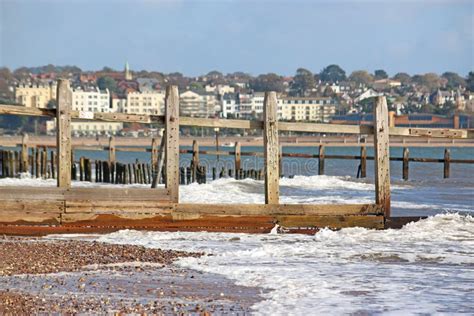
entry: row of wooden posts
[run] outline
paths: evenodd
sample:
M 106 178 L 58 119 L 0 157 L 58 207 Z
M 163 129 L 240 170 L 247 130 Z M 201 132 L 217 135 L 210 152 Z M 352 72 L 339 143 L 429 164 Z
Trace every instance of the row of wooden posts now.
M 177 86 L 168 86 L 166 90 L 164 116 L 121 113 L 86 113 L 72 110 L 72 93 L 68 80 L 58 79 L 57 109 L 31 109 L 14 106 L 0 106 L 0 114 L 56 117 L 57 187 L 61 189 L 71 189 L 73 153 L 71 134 L 71 121 L 75 119 L 113 122 L 158 123 L 164 126 L 165 135 L 162 140 L 160 153 L 152 146 L 152 159 L 154 165 L 154 156 L 164 156 L 157 165 L 158 174 L 165 173 L 165 194 L 170 203 L 179 203 L 180 162 L 179 133 L 180 126 L 197 126 L 211 128 L 228 128 L 259 129 L 263 130 L 263 148 L 265 205 L 287 207 L 279 204 L 280 196 L 279 181 L 282 157 L 296 157 L 299 155 L 282 153 L 279 144 L 279 132 L 283 131 L 350 134 L 369 134 L 374 136 L 374 154 L 375 204 L 378 210 L 383 212 L 385 218 L 390 218 L 390 174 L 389 135 L 465 138 L 472 138 L 471 132 L 461 130 L 427 129 L 390 127 L 387 103 L 385 97 L 377 97 L 374 104 L 374 119 L 373 126 L 362 126 L 285 122 L 278 122 L 278 102 L 276 92 L 266 92 L 263 104 L 263 121 L 205 119 L 179 116 L 179 95 Z M 193 147 L 192 173 L 197 176 L 197 169 L 202 175 L 202 168 L 198 162 L 200 152 Z M 318 174 L 324 173 L 324 160 L 331 157 L 324 154 L 324 147 L 320 147 L 317 157 L 320 160 Z M 236 159 L 235 170 L 240 170 L 240 156 L 244 154 L 236 148 L 234 154 Z M 109 146 L 109 162 L 115 162 L 115 146 Z M 360 175 L 364 176 L 366 167 L 362 161 Z M 27 155 L 27 148 L 22 147 L 21 159 Z M 354 157 L 339 157 L 332 158 L 341 159 L 354 159 Z M 316 158 L 316 155 L 311 155 L 307 158 Z M 348 214 L 355 214 L 348 210 Z M 410 157 L 407 161 L 413 161 Z M 155 182 L 154 176 L 151 182 Z
M 116 150 L 113 138 L 111 138 L 109 147 L 105 147 L 109 152 L 109 160 L 105 161 L 99 160 L 91 160 L 82 156 L 77 163 L 72 161 L 71 176 L 72 180 L 91 181 L 92 177 L 92 170 L 95 170 L 95 182 L 129 184 L 138 183 L 151 185 L 154 171 L 157 165 L 160 152 L 156 146 L 156 140 L 152 141 L 152 155 L 150 164 L 138 162 L 125 164 L 115 161 L 115 154 Z M 1 177 L 16 177 L 21 173 L 28 172 L 35 178 L 56 178 L 56 166 L 57 158 L 55 150 L 48 152 L 47 146 L 41 146 L 34 148 L 28 148 L 24 141 L 21 150 L 0 150 Z M 212 167 L 212 179 L 227 177 L 232 177 L 238 180 L 248 178 L 259 180 L 264 178 L 264 170 L 241 169 L 241 156 L 262 156 L 260 152 L 241 152 L 240 143 L 236 142 L 234 151 L 213 151 L 199 150 L 198 142 L 194 140 L 192 150 L 180 150 L 180 152 L 192 154 L 192 160 L 189 167 L 180 167 L 180 184 L 188 184 L 193 182 L 206 183 L 207 173 L 207 166 L 200 166 L 199 154 L 234 155 L 234 169 Z M 318 154 L 292 153 L 283 153 L 280 149 L 280 176 L 283 176 L 282 169 L 283 157 L 318 159 L 318 175 L 325 175 L 325 159 L 355 159 L 360 161 L 357 172 L 357 178 L 365 178 L 367 174 L 367 160 L 374 160 L 373 156 L 368 158 L 366 145 L 360 147 L 360 156 L 340 155 L 325 155 L 325 145 L 320 145 Z M 391 157 L 391 161 L 402 161 L 402 179 L 409 180 L 409 162 L 434 162 L 443 163 L 443 178 L 449 178 L 451 162 L 458 163 L 474 163 L 470 160 L 451 160 L 450 149 L 445 149 L 443 159 L 409 157 L 409 149 L 405 147 L 403 151 L 403 157 Z M 164 183 L 164 172 L 157 183 Z M 117 150 L 128 151 L 126 147 Z M 136 148 L 130 150 L 136 151 Z

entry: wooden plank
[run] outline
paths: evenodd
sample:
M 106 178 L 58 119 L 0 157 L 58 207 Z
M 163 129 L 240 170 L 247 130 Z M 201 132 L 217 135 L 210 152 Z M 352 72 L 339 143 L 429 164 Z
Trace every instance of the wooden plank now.
M 128 113 L 113 113 L 93 112 L 89 112 L 71 111 L 71 117 L 77 121 L 85 121 L 89 120 L 111 122 L 141 123 L 145 124 L 156 123 L 164 123 L 164 117 L 157 115 L 132 114 Z
M 34 200 L 34 203 L 38 204 L 42 203 L 38 201 L 63 200 L 64 198 L 64 194 L 65 190 L 61 188 L 53 187 L 36 187 L 14 186 L 7 186 L 3 187 L 0 187 L 0 201 L 5 199 L 26 200 Z
M 101 188 L 97 187 L 95 188 L 71 188 L 64 192 L 65 199 L 69 201 L 74 200 L 104 201 L 105 200 L 112 202 L 116 200 L 121 201 L 170 201 L 169 191 L 163 188 L 157 189 L 129 188 Z
M 180 117 L 180 126 L 195 126 L 215 128 L 225 128 L 248 129 L 263 129 L 263 122 L 261 121 L 237 120 L 231 119 L 214 119 L 204 118 L 184 117 Z
M 418 137 L 422 136 L 422 137 L 445 138 L 470 138 L 470 139 L 474 138 L 474 134 L 470 134 L 468 130 L 458 129 L 429 128 L 419 128 L 397 127 L 390 127 L 389 132 L 390 136 L 401 136 Z
M 0 105 L 0 115 L 6 114 L 11 115 L 31 116 L 48 117 L 56 117 L 56 109 L 52 109 L 32 108 L 23 106 L 15 105 Z
M 263 113 L 264 119 L 264 131 L 263 135 L 264 147 L 264 157 L 265 179 L 265 204 L 279 204 L 279 147 L 277 122 L 278 118 L 277 109 L 277 101 L 276 92 L 265 92 L 264 107 Z
M 178 203 L 179 197 L 179 101 L 178 86 L 168 86 L 166 91 L 165 102 L 165 115 L 166 119 L 165 126 L 165 136 L 166 150 L 165 154 L 166 166 L 166 187 L 169 191 L 171 200 Z
M 9 199 L 11 198 L 4 199 L 3 196 L 0 205 L 0 212 L 4 213 L 15 212 L 41 213 L 60 212 L 64 211 L 64 202 L 59 200 L 46 200 L 30 199 L 30 200 L 23 198 Z
M 174 205 L 168 201 L 138 201 L 124 200 L 126 201 L 114 200 L 102 201 L 94 200 L 90 201 L 86 200 L 67 200 L 65 203 L 66 213 L 86 213 L 109 214 L 136 213 L 148 213 L 171 214 L 174 208 Z
M 201 203 L 185 204 L 180 203 L 175 206 L 177 212 L 201 214 L 224 215 L 232 216 L 255 215 L 319 215 L 323 216 L 332 215 L 357 215 L 382 214 L 382 208 L 373 204 L 318 204 L 314 205 L 306 204 L 281 204 L 277 205 L 261 204 L 205 204 Z
M 147 227 L 151 226 L 149 222 L 148 225 L 143 225 L 146 220 L 158 217 L 162 217 L 167 214 L 158 215 L 155 213 L 133 213 L 127 212 L 123 213 L 117 212 L 112 214 L 97 212 L 93 213 L 89 212 L 77 212 L 73 213 L 67 213 L 61 214 L 61 223 L 65 225 L 71 224 L 93 226 L 114 227 L 127 226 L 125 227 L 143 226 Z
M 374 125 L 375 127 L 374 132 L 375 176 L 376 204 L 383 206 L 385 216 L 390 218 L 390 167 L 389 144 L 388 109 L 385 97 L 377 97 L 374 107 Z
M 67 188 L 71 186 L 71 120 L 70 113 L 72 106 L 72 92 L 70 89 L 68 80 L 61 79 L 58 81 L 57 96 L 57 114 L 56 118 L 57 122 L 56 126 L 57 140 L 57 149 L 58 153 L 57 156 L 58 166 L 57 170 L 58 174 L 57 179 L 57 186 L 63 188 Z
M 348 134 L 372 134 L 373 130 L 372 126 L 360 125 L 349 125 L 335 124 L 313 123 L 291 122 L 278 122 L 278 129 L 281 131 L 308 132 L 319 133 L 325 133 Z
M 341 216 L 323 216 L 307 215 L 303 216 L 295 215 L 293 216 L 276 216 L 277 223 L 284 227 L 307 227 L 330 228 L 335 229 L 351 227 L 362 227 L 376 229 L 384 229 L 384 216 L 381 215 L 377 216 L 363 215 Z
M 18 225 L 22 224 L 35 225 L 56 225 L 60 223 L 61 213 L 57 212 L 46 212 L 42 213 L 38 212 L 34 213 L 30 213 L 22 211 L 16 212 L 0 212 L 0 224 L 14 224 Z

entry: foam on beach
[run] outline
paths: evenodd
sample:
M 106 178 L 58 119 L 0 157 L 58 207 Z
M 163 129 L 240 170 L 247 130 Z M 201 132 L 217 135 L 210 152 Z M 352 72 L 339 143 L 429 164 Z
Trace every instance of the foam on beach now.
M 99 237 L 99 241 L 194 251 L 203 251 L 214 255 L 197 258 L 184 258 L 177 261 L 180 266 L 207 272 L 217 273 L 236 281 L 238 285 L 257 286 L 272 290 L 263 295 L 265 299 L 252 307 L 260 314 L 286 314 L 289 310 L 298 315 L 310 312 L 335 314 L 364 312 L 425 313 L 449 313 L 473 310 L 474 304 L 464 296 L 474 289 L 474 218 L 469 215 L 451 214 L 437 215 L 416 223 L 412 223 L 399 230 L 371 230 L 360 228 L 349 228 L 338 231 L 323 230 L 314 236 L 298 235 L 253 235 L 245 234 L 176 232 L 172 233 L 134 231 L 126 230 Z
M 392 208 L 394 216 L 415 216 L 432 215 L 445 211 L 458 212 L 474 212 L 474 198 L 472 185 L 451 184 L 446 182 L 433 180 L 428 182 L 396 182 L 392 187 Z M 282 178 L 280 182 L 280 203 L 297 204 L 357 204 L 374 203 L 374 184 L 365 180 L 356 179 L 346 176 L 296 176 L 292 178 Z M 180 186 L 180 201 L 188 203 L 242 203 L 246 204 L 259 203 L 264 204 L 264 182 L 251 179 L 237 180 L 230 178 L 223 178 L 203 184 L 192 183 L 194 184 Z M 52 187 L 56 186 L 56 179 L 41 179 L 31 178 L 26 174 L 19 178 L 6 178 L 0 179 L 0 186 L 17 186 Z M 149 188 L 149 185 L 140 184 L 122 185 L 74 181 L 72 187 L 120 187 Z

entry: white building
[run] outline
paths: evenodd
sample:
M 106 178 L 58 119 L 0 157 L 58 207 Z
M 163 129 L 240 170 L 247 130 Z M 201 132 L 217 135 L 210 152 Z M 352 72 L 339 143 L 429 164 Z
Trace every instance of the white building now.
M 365 99 L 367 99 L 369 98 L 384 95 L 381 93 L 379 93 L 373 90 L 373 89 L 369 89 L 367 90 L 354 99 L 354 103 L 357 103 Z
M 46 108 L 49 102 L 56 99 L 56 88 L 57 90 L 56 82 L 49 82 L 51 83 L 20 84 L 15 87 L 15 98 L 18 103 L 24 105 L 25 107 L 40 108 Z
M 280 119 L 284 120 L 293 121 L 323 122 L 329 122 L 331 117 L 336 114 L 336 105 L 333 99 L 329 97 L 285 97 L 281 98 L 282 109 Z
M 196 92 L 189 90 L 180 94 L 180 115 L 194 117 L 211 117 L 216 115 L 216 112 L 220 111 L 221 105 L 214 93 L 206 92 Z
M 219 95 L 223 95 L 229 93 L 233 93 L 235 92 L 235 88 L 228 85 L 223 85 L 220 84 L 216 85 L 206 85 L 205 87 L 205 91 L 208 92 L 212 92 Z
M 162 115 L 164 114 L 164 106 L 165 94 L 160 91 L 146 91 L 144 92 L 132 92 L 127 94 L 127 101 L 121 112 L 125 113 Z
M 256 92 L 252 94 L 237 93 L 239 94 L 225 94 L 222 99 L 222 111 L 221 116 L 226 118 L 230 117 L 246 119 L 261 119 L 263 115 L 263 108 L 265 93 L 263 92 Z M 282 102 L 278 97 L 278 115 L 281 119 L 282 109 Z
M 110 104 L 110 94 L 108 90 L 102 91 L 97 88 L 86 89 L 82 89 L 78 88 L 72 90 L 72 109 L 77 111 L 100 112 L 110 112 L 111 109 Z
M 83 112 L 100 112 L 104 113 L 111 112 L 110 94 L 108 90 L 102 91 L 97 88 L 92 88 L 88 89 L 72 89 L 72 110 Z M 76 120 L 71 123 L 71 128 L 73 135 L 113 135 L 123 128 L 123 124 L 115 122 L 105 122 L 84 120 L 82 121 Z M 54 119 L 46 123 L 47 133 L 52 134 L 56 128 L 56 123 Z

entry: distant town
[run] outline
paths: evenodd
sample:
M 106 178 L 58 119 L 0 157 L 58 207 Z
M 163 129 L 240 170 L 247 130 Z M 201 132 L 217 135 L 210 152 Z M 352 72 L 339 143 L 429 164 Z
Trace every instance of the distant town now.
M 0 68 L 0 103 L 36 108 L 56 108 L 56 83 L 58 78 L 70 79 L 72 88 L 72 105 L 74 110 L 90 112 L 111 112 L 162 115 L 164 110 L 165 87 L 171 84 L 178 85 L 180 93 L 180 116 L 210 118 L 260 119 L 263 112 L 264 91 L 278 91 L 278 115 L 280 121 L 293 121 L 344 124 L 371 124 L 372 118 L 371 102 L 374 96 L 386 95 L 395 126 L 418 127 L 472 128 L 474 107 L 474 72 L 470 72 L 466 77 L 452 72 L 446 72 L 441 75 L 430 73 L 410 76 L 406 73 L 398 73 L 390 77 L 384 70 L 377 70 L 373 73 L 362 70 L 347 74 L 339 65 L 329 65 L 317 74 L 303 68 L 297 69 L 294 76 L 282 76 L 273 73 L 254 76 L 241 72 L 226 74 L 215 71 L 196 77 L 187 77 L 180 73 L 163 74 L 159 72 L 133 71 L 126 62 L 123 70 L 116 70 L 106 67 L 99 71 L 84 71 L 74 66 L 57 66 L 51 65 L 30 68 L 24 67 L 12 71 L 7 68 Z M 150 129 L 137 124 L 75 121 L 71 124 L 74 136 L 120 135 L 125 136 L 150 135 Z M 52 134 L 55 130 L 55 120 L 7 116 L 1 116 L 0 129 L 3 133 L 17 134 L 23 132 L 34 132 L 38 134 Z

